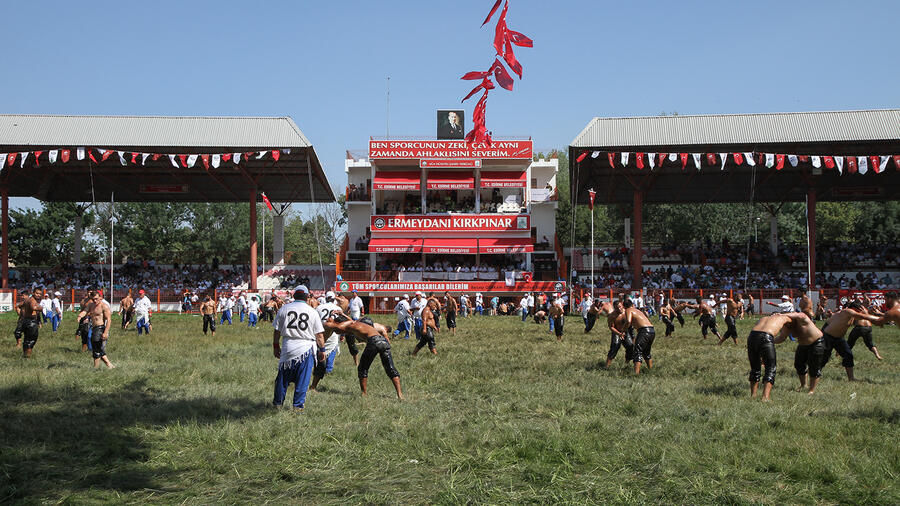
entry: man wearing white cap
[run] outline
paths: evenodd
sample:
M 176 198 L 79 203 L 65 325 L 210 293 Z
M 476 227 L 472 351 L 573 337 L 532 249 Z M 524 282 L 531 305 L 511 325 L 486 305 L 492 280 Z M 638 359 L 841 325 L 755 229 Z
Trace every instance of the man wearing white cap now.
M 277 409 L 283 405 L 289 383 L 294 383 L 293 406 L 295 411 L 303 411 L 311 376 L 317 361 L 322 362 L 326 361 L 324 329 L 319 313 L 306 303 L 309 296 L 309 291 L 306 286 L 300 285 L 295 288 L 293 293 L 294 301 L 283 306 L 279 311 L 273 323 L 273 355 L 279 359 L 278 371 L 275 381 L 273 404 Z
M 51 309 L 52 303 L 49 292 L 45 291 L 43 297 L 40 301 L 41 315 L 42 323 L 45 323 L 51 320 L 52 313 Z
M 766 304 L 779 308 L 776 312 L 781 313 L 789 313 L 795 311 L 794 306 L 789 295 L 782 295 L 780 303 L 774 303 L 767 300 Z
M 422 315 L 422 312 L 426 304 L 426 301 L 422 293 L 417 291 L 414 298 L 410 303 L 410 307 L 414 323 L 415 337 L 416 335 L 417 340 L 421 340 L 424 332 L 424 327 Z
M 61 292 L 57 291 L 54 293 L 54 297 L 51 301 L 51 315 L 52 331 L 56 332 L 61 322 L 63 313 L 62 306 L 60 298 Z
M 410 306 L 408 294 L 403 294 L 400 300 L 395 307 L 394 310 L 398 318 L 398 327 L 392 334 L 396 336 L 405 331 L 404 339 L 409 339 L 409 335 L 410 325 L 409 321 L 410 317 Z
M 483 315 L 483 296 L 481 292 L 476 292 L 475 297 L 475 309 L 473 314 Z
M 258 317 L 260 304 L 259 303 L 258 295 L 254 294 L 255 295 L 250 296 L 247 302 L 248 322 L 248 328 L 257 328 Z
M 150 313 L 151 303 L 144 290 L 140 289 L 138 292 L 138 298 L 134 305 L 135 311 L 136 324 L 138 335 L 141 335 L 145 330 L 148 335 L 150 332 Z
M 352 292 L 352 296 L 348 302 L 348 309 L 350 318 L 355 321 L 360 319 L 364 313 L 364 305 L 362 299 L 358 296 L 358 292 L 354 289 Z
M 339 348 L 341 334 L 332 330 L 325 330 L 326 337 L 324 346 L 326 358 L 325 361 L 319 361 L 314 368 L 312 382 L 309 389 L 315 391 L 320 380 L 328 373 L 332 372 L 336 356 L 340 353 Z M 343 315 L 341 308 L 335 302 L 335 293 L 329 290 L 322 299 L 322 302 L 315 308 L 323 322 L 338 315 Z

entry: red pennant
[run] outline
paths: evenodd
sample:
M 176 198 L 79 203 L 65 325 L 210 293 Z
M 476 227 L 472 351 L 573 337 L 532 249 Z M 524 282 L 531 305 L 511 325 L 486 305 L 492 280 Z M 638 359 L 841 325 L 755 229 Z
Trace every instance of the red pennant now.
M 35 166 L 37 167 L 41 166 L 39 164 L 39 158 L 43 152 L 44 151 L 35 151 L 34 154 L 35 162 Z
M 274 211 L 274 209 L 269 199 L 264 192 L 261 193 L 264 202 L 269 210 L 270 211 Z
M 182 167 L 187 167 L 187 156 L 189 155 L 183 154 L 179 155 L 178 156 L 179 161 L 180 160 Z
M 209 166 L 210 155 L 206 154 L 201 154 L 203 155 L 200 155 L 202 162 L 206 170 L 209 170 Z
M 852 174 L 856 174 L 858 170 L 857 163 L 857 158 L 854 156 L 847 156 L 846 159 L 847 168 L 848 172 Z
M 491 75 L 491 71 L 485 72 L 472 71 L 465 74 L 459 79 L 466 80 L 472 80 L 483 79 Z
M 505 42 L 504 51 L 504 59 L 509 66 L 511 70 L 518 75 L 520 79 L 523 77 L 523 71 L 522 66 L 516 59 L 513 51 L 511 42 L 507 39 Z
M 659 153 L 659 158 L 658 165 L 661 169 L 662 167 L 664 162 L 668 155 L 668 153 Z
M 273 159 L 275 162 L 279 161 L 281 153 L 281 151 L 279 150 L 272 150 L 271 153 L 271 155 Z
M 615 157 L 615 153 L 613 152 L 608 152 L 607 154 L 610 167 L 615 169 L 615 160 L 614 162 Z M 900 168 L 900 165 L 898 165 L 898 168 Z
M 776 170 L 782 170 L 784 167 L 785 155 L 783 154 L 776 154 Z
M 899 170 L 900 170 L 900 155 L 893 155 L 893 160 L 895 164 L 896 169 Z
M 636 153 L 636 164 L 639 169 L 643 169 L 644 167 L 644 153 L 640 152 Z
M 113 153 L 113 150 L 109 150 L 108 148 L 102 155 L 101 162 L 105 162 Z
M 688 159 L 688 153 L 680 153 L 680 157 L 682 164 L 682 170 L 685 170 Z
M 590 210 L 594 210 L 594 205 L 596 193 L 593 189 L 590 189 L 589 191 L 590 203 L 590 207 L 589 205 Z
M 835 166 L 835 164 L 833 156 L 824 156 L 823 159 L 825 166 L 829 169 L 833 169 Z
M 488 23 L 499 7 L 502 1 L 503 0 L 496 0 L 496 1 L 486 18 L 481 26 L 483 26 Z
M 12 152 L 14 153 L 9 153 L 9 155 L 7 159 L 7 165 L 11 167 L 13 164 L 18 154 L 17 152 Z
M 533 40 L 518 32 L 511 30 L 507 30 L 509 41 L 516 45 L 520 47 L 533 47 Z
M 871 155 L 869 158 L 869 163 L 875 172 L 876 173 L 880 173 L 880 157 L 876 155 Z
M 98 163 L 95 157 L 92 149 L 88 148 L 89 157 L 93 163 L 98 164 Z
M 252 152 L 248 152 L 244 153 L 244 160 L 248 162 L 252 159 L 250 158 L 256 153 L 251 151 Z
M 61 154 L 61 158 L 63 162 L 64 163 L 68 163 L 70 156 L 70 150 L 62 150 Z
M 809 162 L 809 156 L 807 155 L 798 155 L 798 160 L 803 163 L 805 163 Z
M 508 1 L 507 1 L 499 17 L 495 28 L 494 47 L 498 55 L 504 55 L 504 43 L 507 37 L 507 31 L 506 16 L 508 9 Z
M 734 159 L 737 165 L 739 166 L 743 164 L 744 158 L 742 153 L 733 153 Z
M 221 155 L 221 157 L 223 162 L 227 162 L 231 160 L 232 156 L 232 153 L 225 153 Z
M 586 158 L 588 154 L 587 152 L 583 152 L 576 158 L 576 162 L 580 163 L 581 162 Z
M 707 153 L 706 157 L 707 159 L 707 163 L 712 166 L 716 166 L 716 155 L 712 153 Z
M 163 154 L 158 154 L 156 153 L 152 155 L 152 161 L 157 161 L 162 155 Z
M 506 70 L 502 63 L 497 59 L 495 57 L 495 61 L 490 70 L 493 73 L 498 85 L 507 90 L 512 92 L 514 82 L 512 78 Z

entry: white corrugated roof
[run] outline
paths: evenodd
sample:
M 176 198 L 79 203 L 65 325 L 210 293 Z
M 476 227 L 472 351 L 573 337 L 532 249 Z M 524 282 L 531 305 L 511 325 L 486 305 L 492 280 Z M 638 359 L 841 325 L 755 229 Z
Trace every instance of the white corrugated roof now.
M 750 114 L 698 115 L 641 117 L 594 118 L 572 142 L 571 147 L 660 146 L 716 144 L 750 144 L 816 142 L 900 140 L 900 109 L 875 110 Z
M 130 146 L 217 147 L 271 147 L 275 148 L 310 147 L 311 144 L 290 117 L 209 117 L 103 116 L 27 115 L 0 115 L 0 145 L 29 146 L 88 146 L 105 147 Z

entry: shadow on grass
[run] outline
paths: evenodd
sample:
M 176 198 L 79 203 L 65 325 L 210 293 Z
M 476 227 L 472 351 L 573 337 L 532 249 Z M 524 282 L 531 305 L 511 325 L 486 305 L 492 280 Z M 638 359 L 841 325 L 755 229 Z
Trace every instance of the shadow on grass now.
M 20 385 L 0 390 L 0 432 L 3 436 L 3 449 L 0 453 L 0 503 L 16 501 L 30 502 L 65 497 L 66 491 L 89 490 L 127 492 L 146 489 L 165 489 L 167 469 L 156 467 L 152 470 L 143 464 L 150 458 L 150 445 L 137 435 L 136 428 L 183 422 L 205 424 L 225 419 L 237 419 L 257 416 L 267 412 L 267 407 L 257 399 L 215 397 L 171 400 L 163 398 L 141 380 L 132 382 L 111 393 L 99 393 L 76 388 L 53 391 L 30 385 Z

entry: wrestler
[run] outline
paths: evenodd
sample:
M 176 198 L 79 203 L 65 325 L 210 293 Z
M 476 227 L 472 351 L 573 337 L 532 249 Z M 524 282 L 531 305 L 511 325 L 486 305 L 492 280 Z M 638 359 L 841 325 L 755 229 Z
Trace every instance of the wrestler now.
M 606 316 L 613 312 L 614 308 L 612 302 L 602 302 L 598 299 L 594 299 L 589 308 L 588 308 L 585 325 L 585 329 L 584 333 L 589 333 L 595 324 L 597 319 L 601 316 Z
M 689 304 L 685 302 L 677 302 L 676 304 L 671 306 L 674 314 L 674 318 L 678 320 L 682 328 L 684 327 L 685 321 L 682 313 L 684 309 L 688 308 Z
M 312 374 L 313 378 L 309 390 L 315 391 L 321 379 L 328 373 L 332 373 L 335 360 L 340 351 L 339 350 L 340 341 L 343 336 L 339 333 L 335 332 L 331 329 L 325 328 L 324 333 L 324 345 L 325 361 L 317 361 Z M 334 292 L 328 291 L 325 295 L 325 303 L 319 304 L 316 308 L 323 322 L 331 318 L 339 319 L 341 321 L 348 319 L 342 309 L 338 304 Z
M 798 310 L 808 315 L 811 319 L 815 317 L 815 313 L 813 309 L 813 304 L 811 299 L 809 296 L 806 288 L 803 288 L 799 299 Z
M 900 294 L 895 291 L 890 291 L 885 294 L 885 300 L 884 311 L 876 322 L 872 322 L 878 325 L 883 325 L 887 323 L 893 323 L 896 325 L 900 326 Z
M 630 299 L 626 299 L 623 303 L 627 325 L 637 330 L 632 353 L 634 365 L 635 374 L 640 374 L 642 362 L 646 359 L 648 368 L 652 370 L 653 362 L 651 351 L 652 345 L 655 338 L 655 330 L 650 321 L 644 313 L 635 307 Z
M 821 333 L 804 313 L 777 313 L 772 315 L 761 317 L 750 332 L 747 342 L 748 357 L 751 369 L 749 375 L 751 398 L 756 396 L 761 374 L 761 366 L 765 364 L 765 373 L 762 377 L 763 385 L 762 401 L 768 401 L 773 387 L 776 373 L 776 356 L 775 345 L 784 341 L 791 332 L 795 333 L 802 344 L 808 346 L 821 339 Z M 814 381 L 817 385 L 818 377 L 814 373 L 821 369 L 813 366 Z M 801 382 L 805 381 L 801 374 Z
M 91 346 L 90 340 L 91 334 L 91 324 L 89 315 L 85 314 L 78 318 L 78 326 L 75 335 L 80 337 L 82 342 L 82 352 L 89 350 Z M 86 308 L 91 302 L 90 296 L 86 294 L 84 298 L 80 302 L 79 308 L 83 309 Z
M 564 311 L 561 298 L 554 298 L 549 304 L 548 315 L 552 323 L 553 323 L 554 331 L 558 341 L 562 340 L 563 333 L 564 319 L 563 315 Z
M 363 317 L 358 321 L 348 320 L 341 322 L 336 322 L 334 318 L 323 323 L 325 327 L 344 334 L 348 340 L 354 339 L 367 343 L 358 367 L 358 375 L 362 396 L 367 395 L 367 388 L 368 370 L 376 355 L 380 355 L 383 368 L 395 387 L 396 393 L 399 400 L 403 399 L 399 374 L 394 365 L 391 354 L 390 336 L 392 331 L 391 327 L 382 325 L 374 322 L 368 317 Z
M 429 292 L 427 297 L 426 302 L 427 303 L 433 302 L 434 308 L 433 306 L 432 311 L 434 318 L 435 328 L 440 330 L 440 317 L 442 309 L 441 305 L 438 299 L 435 297 L 433 292 Z
M 736 299 L 729 296 L 723 299 L 726 307 L 724 319 L 727 327 L 727 329 L 717 344 L 720 345 L 731 336 L 735 344 L 737 344 L 737 339 L 736 318 L 742 315 L 743 311 L 743 307 L 740 296 Z
M 130 288 L 125 297 L 120 300 L 120 304 L 121 326 L 122 330 L 127 330 L 127 327 L 133 319 L 134 311 L 134 301 Z
M 215 336 L 216 326 L 215 320 L 216 312 L 216 302 L 212 300 L 210 296 L 206 295 L 203 300 L 203 302 L 200 307 L 200 312 L 203 319 L 203 334 L 206 335 L 209 329 L 213 338 Z
M 625 358 L 626 362 L 632 358 L 633 348 L 633 340 L 625 331 L 627 324 L 623 303 L 621 300 L 616 300 L 614 304 L 613 309 L 607 316 L 607 325 L 611 332 L 611 343 L 606 362 L 605 368 L 609 369 L 620 348 L 624 345 L 626 351 Z
M 437 355 L 437 349 L 436 351 L 434 332 L 439 331 L 434 314 L 437 309 L 437 301 L 429 299 L 423 308 L 421 313 L 423 324 L 423 331 L 412 353 L 414 357 L 421 348 L 427 345 L 432 354 Z
M 660 321 L 666 325 L 665 333 L 665 337 L 672 337 L 675 329 L 674 324 L 672 320 L 672 316 L 674 315 L 674 311 L 668 302 L 666 302 L 659 307 Z
M 445 292 L 445 297 L 446 317 L 447 327 L 455 336 L 456 325 L 457 307 L 457 303 L 455 299 L 448 293 L 450 292 Z
M 851 350 L 861 336 L 865 345 L 875 356 L 879 360 L 883 360 L 883 358 L 879 353 L 872 338 L 872 324 L 869 320 L 853 318 L 852 323 L 855 327 L 851 330 L 847 340 L 849 346 Z M 864 308 L 860 311 L 867 313 L 869 312 Z
M 823 365 L 830 359 L 832 349 L 842 357 L 842 364 L 846 370 L 849 381 L 855 381 L 853 369 L 854 363 L 852 351 L 848 343 L 844 338 L 852 320 L 867 320 L 873 322 L 880 322 L 878 317 L 860 312 L 864 308 L 860 302 L 854 301 L 847 305 L 847 307 L 833 314 L 822 329 L 826 349 Z
M 18 316 L 17 323 L 14 332 L 14 336 L 16 343 L 16 348 L 19 349 L 22 347 L 22 338 L 24 330 L 23 326 L 25 322 L 23 318 L 23 307 L 27 302 L 30 297 L 30 293 L 26 288 L 18 292 L 25 297 L 21 301 L 17 303 L 14 308 Z
M 111 370 L 115 367 L 110 362 L 106 353 L 106 348 L 111 320 L 111 311 L 109 305 L 103 300 L 99 291 L 90 291 L 88 294 L 90 301 L 87 305 L 79 314 L 79 319 L 86 315 L 90 318 L 91 328 L 91 346 L 94 368 L 98 368 L 101 361 Z
M 42 325 L 40 320 L 42 312 L 40 302 L 43 297 L 43 289 L 35 287 L 30 298 L 26 298 L 20 305 L 20 311 L 19 315 L 22 321 L 22 334 L 24 338 L 21 343 L 24 358 L 30 358 L 39 335 L 39 330 Z M 17 348 L 19 345 L 18 338 L 17 340 Z
M 724 341 L 718 331 L 716 318 L 714 313 L 715 308 L 710 306 L 707 301 L 697 296 L 696 300 L 697 304 L 686 304 L 685 306 L 695 310 L 694 316 L 699 316 L 699 322 L 703 339 L 706 339 L 709 331 L 711 331 L 718 338 L 720 343 Z

